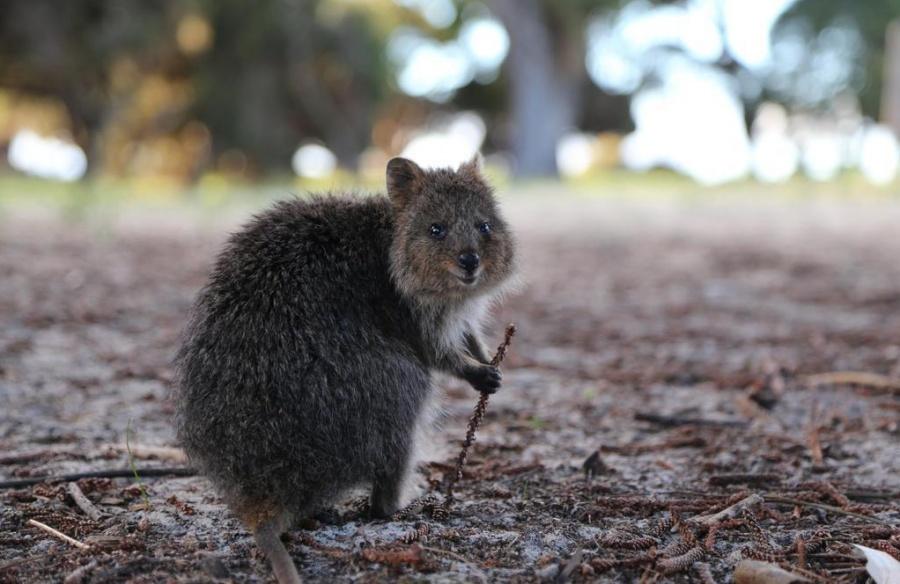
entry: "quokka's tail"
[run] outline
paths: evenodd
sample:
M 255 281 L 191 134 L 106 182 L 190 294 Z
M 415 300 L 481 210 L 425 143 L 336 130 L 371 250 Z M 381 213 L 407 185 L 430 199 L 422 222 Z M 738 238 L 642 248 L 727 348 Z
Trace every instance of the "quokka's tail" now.
M 259 525 L 254 533 L 254 537 L 258 547 L 262 550 L 269 560 L 279 584 L 303 584 L 292 559 L 280 538 L 280 532 L 276 520 L 270 520 Z

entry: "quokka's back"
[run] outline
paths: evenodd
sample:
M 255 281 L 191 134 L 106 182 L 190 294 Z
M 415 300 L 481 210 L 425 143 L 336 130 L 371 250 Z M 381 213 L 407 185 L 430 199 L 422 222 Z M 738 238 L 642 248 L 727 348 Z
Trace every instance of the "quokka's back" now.
M 342 196 L 281 202 L 232 237 L 216 263 L 208 286 L 200 293 L 186 341 L 178 357 L 181 372 L 178 428 L 180 439 L 191 456 L 235 505 L 249 499 L 291 499 L 299 484 L 308 481 L 346 483 L 363 475 L 349 463 L 356 446 L 373 445 L 352 435 L 371 422 L 366 412 L 357 410 L 363 405 L 359 390 L 376 390 L 347 382 L 352 370 L 393 344 L 392 350 L 410 350 L 389 337 L 392 327 L 401 338 L 402 321 L 412 321 L 390 278 L 388 258 L 392 223 L 389 202 L 383 197 L 360 199 Z M 326 430 L 329 419 L 344 415 L 344 424 L 329 429 L 339 431 L 339 437 Z M 331 482 L 305 474 L 322 475 L 319 463 L 330 469 Z M 300 507 L 316 504 L 315 500 L 296 501 Z M 328 492 L 325 483 L 312 490 Z

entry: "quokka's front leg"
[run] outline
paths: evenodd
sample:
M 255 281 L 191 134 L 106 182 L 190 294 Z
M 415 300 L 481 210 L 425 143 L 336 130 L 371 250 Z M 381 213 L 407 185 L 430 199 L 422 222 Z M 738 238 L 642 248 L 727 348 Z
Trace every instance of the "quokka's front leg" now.
M 458 349 L 449 354 L 445 355 L 442 361 L 443 369 L 456 376 L 466 381 L 476 390 L 483 393 L 494 393 L 501 387 L 502 375 L 499 369 L 485 362 L 481 362 L 461 349 Z
M 478 333 L 473 328 L 464 333 L 464 345 L 467 352 L 474 358 L 481 363 L 486 364 L 490 364 L 491 358 L 488 354 L 483 341 Z

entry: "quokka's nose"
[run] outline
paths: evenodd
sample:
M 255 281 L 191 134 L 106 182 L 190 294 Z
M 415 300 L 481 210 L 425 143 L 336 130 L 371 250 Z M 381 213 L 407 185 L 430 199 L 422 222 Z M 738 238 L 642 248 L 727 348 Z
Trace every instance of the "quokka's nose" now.
M 458 263 L 461 268 L 470 273 L 475 271 L 480 266 L 480 258 L 478 254 L 474 252 L 466 252 L 458 255 Z

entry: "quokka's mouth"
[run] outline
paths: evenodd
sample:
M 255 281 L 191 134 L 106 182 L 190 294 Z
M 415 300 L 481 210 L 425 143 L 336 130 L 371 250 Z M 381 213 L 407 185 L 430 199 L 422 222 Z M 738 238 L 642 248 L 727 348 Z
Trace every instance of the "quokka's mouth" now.
M 484 272 L 481 268 L 472 273 L 465 272 L 455 269 L 451 269 L 450 272 L 464 287 L 471 287 L 477 284 L 480 280 Z
M 447 271 L 460 282 L 461 285 L 466 288 L 473 287 L 481 281 L 486 271 L 480 266 L 472 272 L 468 272 L 460 269 L 456 266 L 448 266 Z

